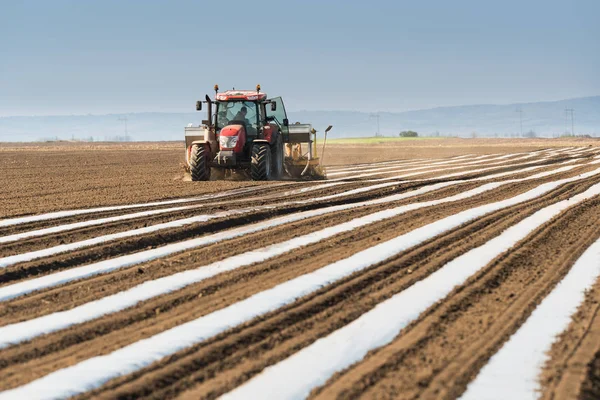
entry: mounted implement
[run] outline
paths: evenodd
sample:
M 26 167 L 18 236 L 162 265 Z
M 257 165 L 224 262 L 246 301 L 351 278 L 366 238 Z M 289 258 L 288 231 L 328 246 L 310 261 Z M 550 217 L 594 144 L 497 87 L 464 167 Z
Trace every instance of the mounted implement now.
M 243 170 L 254 180 L 271 180 L 280 179 L 286 175 L 295 178 L 313 178 L 325 179 L 325 170 L 321 167 L 316 148 L 316 132 L 310 124 L 289 124 L 281 96 L 269 99 L 266 94 L 260 91 L 260 84 L 255 91 L 241 90 L 232 90 L 219 93 L 216 84 L 214 101 L 207 95 L 204 101 L 197 101 L 196 108 L 199 112 L 206 103 L 208 119 L 197 127 L 189 126 L 185 128 L 186 146 L 186 159 L 193 181 L 201 181 L 230 174 L 232 170 Z M 330 127 L 325 130 L 325 137 Z

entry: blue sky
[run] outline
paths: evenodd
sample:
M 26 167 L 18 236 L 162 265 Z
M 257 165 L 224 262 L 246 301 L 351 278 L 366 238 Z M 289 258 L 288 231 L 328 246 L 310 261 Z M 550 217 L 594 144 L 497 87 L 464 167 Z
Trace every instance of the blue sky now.
M 377 1 L 176 1 L 86 1 L 82 0 L 24 1 L 0 0 L 0 116 L 15 115 L 93 114 L 154 111 L 177 112 L 193 111 L 194 103 L 218 83 L 223 88 L 253 88 L 258 82 L 269 95 L 283 95 L 288 109 L 388 111 L 400 111 L 451 105 L 525 102 L 600 95 L 600 1 L 594 0 L 512 0 L 494 1 L 469 0 Z

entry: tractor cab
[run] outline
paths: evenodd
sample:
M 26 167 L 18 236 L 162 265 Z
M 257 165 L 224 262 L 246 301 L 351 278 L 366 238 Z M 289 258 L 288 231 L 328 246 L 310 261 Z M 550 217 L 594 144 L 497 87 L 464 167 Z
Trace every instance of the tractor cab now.
M 242 161 L 247 151 L 247 147 L 252 145 L 253 141 L 258 138 L 260 118 L 259 113 L 260 106 L 255 102 L 239 100 L 231 101 L 216 102 L 215 124 L 214 122 L 216 139 L 219 147 L 218 150 L 217 162 L 221 164 L 235 166 L 238 161 Z
M 215 139 L 218 144 L 218 153 L 214 161 L 222 166 L 245 168 L 251 160 L 251 147 L 258 141 L 264 141 L 272 146 L 280 135 L 287 135 L 288 124 L 284 106 L 281 98 L 268 99 L 265 93 L 257 91 L 241 91 L 231 90 L 216 94 L 215 102 L 216 110 L 214 116 L 214 123 Z M 286 140 L 282 136 L 281 141 Z

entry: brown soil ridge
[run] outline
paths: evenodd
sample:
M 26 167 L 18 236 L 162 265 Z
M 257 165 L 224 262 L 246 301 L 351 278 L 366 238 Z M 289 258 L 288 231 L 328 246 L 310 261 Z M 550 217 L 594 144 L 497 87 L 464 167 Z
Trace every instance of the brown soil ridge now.
M 394 342 L 373 352 L 360 363 L 338 375 L 322 388 L 314 393 L 316 398 L 348 398 L 367 397 L 413 399 L 454 399 L 459 397 L 486 362 L 519 327 L 542 300 L 567 273 L 575 261 L 599 235 L 596 227 L 600 220 L 600 198 L 596 198 L 568 210 L 518 244 L 510 253 L 502 255 L 443 300 L 429 310 L 400 334 Z
M 67 269 L 80 265 L 103 260 L 180 241 L 197 238 L 206 235 L 217 233 L 227 229 L 236 228 L 278 217 L 293 214 L 298 212 L 314 210 L 326 207 L 347 204 L 346 200 L 330 201 L 293 205 L 225 217 L 180 227 L 165 229 L 147 234 L 133 236 L 119 240 L 106 242 L 72 251 L 20 263 L 3 268 L 0 272 L 0 287 L 26 279 L 32 278 Z M 411 203 L 415 198 L 423 201 L 434 199 L 441 195 L 457 194 L 461 190 L 467 190 L 479 185 L 476 183 L 467 183 L 422 195 L 399 202 L 389 202 L 388 206 Z M 330 219 L 339 216 L 350 215 L 359 216 L 369 212 L 379 211 L 382 205 L 375 205 L 366 207 L 358 207 L 299 222 L 299 225 L 307 225 L 312 220 Z M 386 194 L 404 193 L 405 189 L 401 186 L 387 188 Z M 370 200 L 377 195 L 360 193 L 356 197 L 356 201 Z M 421 185 L 410 185 L 406 190 L 420 187 Z
M 117 271 L 103 276 L 37 292 L 24 298 L 20 298 L 0 304 L 0 326 L 39 316 L 46 313 L 64 310 L 91 300 L 121 291 L 139 283 L 185 270 L 201 262 L 205 264 L 237 253 L 254 249 L 257 243 L 264 245 L 278 242 L 286 238 L 308 233 L 314 230 L 321 229 L 332 224 L 344 222 L 379 210 L 379 205 L 335 213 L 328 216 L 322 216 L 290 225 L 271 229 L 267 231 L 245 236 L 187 252 L 183 255 L 174 255 L 152 263 L 168 266 L 157 273 L 155 269 L 143 264 L 130 268 L 126 271 Z M 390 203 L 391 207 L 417 202 L 428 201 L 455 195 L 479 185 L 475 183 L 454 186 L 398 202 Z M 103 247 L 95 247 L 81 253 L 92 252 L 96 257 L 102 254 Z M 107 246 L 117 254 L 123 254 L 122 247 Z M 496 196 L 492 190 L 486 195 L 493 199 Z M 73 255 L 57 256 L 50 260 L 66 256 L 70 261 Z M 495 189 L 505 194 L 510 193 L 505 189 Z M 235 249 L 230 252 L 222 249 Z M 486 200 L 480 197 L 477 201 Z M 374 229 L 381 230 L 376 225 Z M 48 264 L 47 259 L 42 262 Z M 159 236 L 164 239 L 164 235 Z
M 305 201 L 313 198 L 340 193 L 359 188 L 364 187 L 364 182 L 359 181 L 354 183 L 336 186 L 280 198 L 274 204 L 270 196 L 253 197 L 249 199 L 233 200 L 229 197 L 224 197 L 220 203 L 218 198 L 204 205 L 200 202 L 186 203 L 180 205 L 193 205 L 192 209 L 171 212 L 150 216 L 146 216 L 76 229 L 47 235 L 23 239 L 18 241 L 6 243 L 0 243 L 0 257 L 42 249 L 61 244 L 70 243 L 95 237 L 158 224 L 201 215 L 209 215 L 221 212 L 243 209 L 252 209 L 256 207 L 264 207 L 282 204 L 277 208 L 253 211 L 249 211 L 246 215 L 262 214 L 268 217 L 329 206 L 369 200 L 419 188 L 429 184 L 428 182 L 415 182 L 405 183 L 399 182 L 395 185 L 379 188 L 364 192 L 327 200 L 311 201 Z M 63 225 L 70 223 L 105 218 L 105 215 L 86 215 L 80 220 L 75 217 L 69 218 L 70 221 L 51 222 L 41 221 L 32 228 L 25 229 L 20 225 L 16 225 L 0 233 L 0 236 L 30 231 L 30 230 Z M 113 211 L 110 216 L 117 216 L 139 211 L 126 210 L 121 212 Z M 169 208 L 174 205 L 154 207 L 142 210 L 147 211 Z M 274 193 L 281 195 L 290 189 L 285 187 Z M 242 214 L 229 217 L 219 218 L 222 220 L 240 218 Z
M 8 146 L 0 144 L 0 167 L 3 172 L 0 181 L 3 190 L 0 194 L 0 218 L 77 208 L 146 202 L 170 198 L 178 198 L 218 192 L 242 186 L 255 186 L 255 182 L 224 181 L 204 182 L 183 182 L 184 145 L 182 141 L 179 146 L 169 143 L 113 145 L 100 143 L 77 146 L 62 144 L 25 146 L 21 144 Z M 437 159 L 467 154 L 516 153 L 565 146 L 586 146 L 597 143 L 593 141 L 553 140 L 467 140 L 445 139 L 444 140 L 405 142 L 384 147 L 367 145 L 328 145 L 326 165 L 350 165 L 358 163 L 423 158 Z
M 39 366 L 59 366 L 56 358 L 64 360 L 65 354 L 71 356 L 76 352 L 72 347 L 77 347 L 89 357 L 90 349 L 93 354 L 99 349 L 89 345 L 90 341 L 101 342 L 102 351 L 109 351 L 104 342 L 110 342 L 113 350 L 134 341 L 181 323 L 183 318 L 190 320 L 238 301 L 252 294 L 278 284 L 352 254 L 382 240 L 386 240 L 436 220 L 479 205 L 486 204 L 493 200 L 511 197 L 540 184 L 528 182 L 507 187 L 502 191 L 490 191 L 487 196 L 476 197 L 468 200 L 415 211 L 380 223 L 372 224 L 357 231 L 352 231 L 323 242 L 274 259 L 217 276 L 184 289 L 182 293 L 167 295 L 172 301 L 167 302 L 159 297 L 143 307 L 137 307 L 59 332 L 38 338 L 30 342 L 0 351 L 0 367 L 4 368 L 15 363 L 32 362 Z M 6 373 L 22 379 L 26 377 L 24 372 L 33 370 L 33 363 L 22 364 L 23 370 L 16 372 L 10 368 Z M 121 275 L 126 286 L 131 287 L 128 281 L 138 276 L 137 268 L 130 268 L 130 273 Z M 76 291 L 84 293 L 95 290 L 102 290 L 103 286 L 93 283 L 83 288 L 78 287 Z M 22 319 L 9 308 L 4 313 L 6 319 Z M 52 303 L 43 301 L 39 312 L 45 314 Z M 170 260 L 161 259 L 152 263 L 160 265 L 173 265 Z M 7 385 L 11 382 L 6 375 L 0 373 L 0 382 Z M 177 263 L 187 269 L 195 263 L 186 262 Z M 288 230 L 288 239 L 297 236 Z M 161 308 L 160 315 L 154 316 L 156 308 Z M 165 326 L 158 323 L 157 319 L 167 321 Z M 167 311 L 175 307 L 172 317 Z M 244 239 L 255 243 L 251 236 Z M 326 221 L 325 226 L 330 226 L 332 221 Z M 337 249 L 335 253 L 329 252 L 333 248 Z M 210 254 L 210 249 L 206 249 L 206 254 Z M 293 269 L 285 268 L 293 264 Z M 122 286 L 115 291 L 123 290 Z M 60 293 L 57 287 L 55 294 Z M 151 267 L 144 270 L 151 271 Z
M 307 200 L 325 195 L 338 194 L 364 186 L 365 181 L 356 181 L 344 184 L 286 196 L 289 186 L 273 185 L 265 186 L 263 191 L 259 186 L 251 193 L 237 193 L 233 191 L 227 196 L 213 201 L 201 200 L 176 204 L 145 207 L 140 207 L 144 211 L 150 211 L 164 209 L 176 206 L 192 206 L 197 208 L 138 218 L 109 223 L 37 237 L 29 238 L 14 242 L 0 244 L 0 257 L 48 247 L 52 245 L 67 243 L 83 239 L 99 232 L 106 234 L 153 224 L 167 222 L 177 218 L 183 218 L 201 213 L 210 214 L 219 211 L 268 205 L 272 204 L 272 200 L 277 199 L 281 202 L 300 201 Z M 126 209 L 101 212 L 15 225 L 0 229 L 0 236 L 21 233 L 36 229 L 59 226 L 67 224 L 123 215 L 141 211 L 137 209 Z M 359 199 L 355 194 L 341 197 L 336 201 L 354 201 L 382 196 L 396 188 L 388 187 L 365 192 Z M 434 178 L 441 173 L 438 171 L 425 179 L 433 179 L 433 182 L 399 182 L 398 185 L 408 188 L 439 182 Z M 495 171 L 489 172 L 472 173 L 472 168 L 465 168 L 465 175 L 456 177 L 460 180 L 489 175 Z M 563 159 L 541 160 L 534 165 L 545 166 L 539 172 L 550 169 Z M 512 165 L 508 164 L 499 166 L 499 171 L 519 171 L 520 165 Z M 452 179 L 440 179 L 439 181 L 447 181 Z
M 541 375 L 542 391 L 539 398 L 544 400 L 565 399 L 580 399 L 584 400 L 600 398 L 600 280 L 597 280 L 591 290 L 587 291 L 584 302 L 579 306 L 577 311 L 573 316 L 569 327 L 555 340 L 549 353 L 549 357 Z
M 322 255 L 323 250 L 317 250 L 316 248 L 298 257 L 284 257 L 280 260 L 275 260 L 272 264 L 257 266 L 253 266 L 245 270 L 238 281 L 238 274 L 234 273 L 230 274 L 220 281 L 216 280 L 204 286 L 206 290 L 194 293 L 190 292 L 184 295 L 178 294 L 179 297 L 174 296 L 166 300 L 162 299 L 162 306 L 158 307 L 158 311 L 151 309 L 149 303 L 146 311 L 142 311 L 141 313 L 137 310 L 138 315 L 141 315 L 141 320 L 154 320 L 148 322 L 145 326 L 152 330 L 152 323 L 157 321 L 156 317 L 160 315 L 166 315 L 163 321 L 162 329 L 171 324 L 181 320 L 183 318 L 188 318 L 192 313 L 192 309 L 201 303 L 195 303 L 199 292 L 205 299 L 203 304 L 217 308 L 222 306 L 219 302 L 227 303 L 228 300 L 222 300 L 221 296 L 225 291 L 226 297 L 229 292 L 229 299 L 234 300 L 237 293 L 238 299 L 241 292 L 236 292 L 236 284 L 245 286 L 237 286 L 237 288 L 244 288 L 249 291 L 245 293 L 251 293 L 255 286 L 266 287 L 277 282 L 274 278 L 277 274 L 277 279 L 284 280 L 294 276 L 297 271 L 292 271 L 284 275 L 280 273 L 271 275 L 271 278 L 266 280 L 269 282 L 257 282 L 272 271 L 283 270 L 286 265 L 297 261 L 310 260 L 311 265 L 304 270 L 309 270 L 316 267 L 318 261 L 325 262 L 332 257 Z M 356 251 L 356 249 L 363 248 L 377 241 L 376 234 L 380 241 L 382 237 L 393 237 L 389 235 L 396 235 L 402 231 L 400 227 L 405 228 L 409 222 L 402 217 L 387 224 L 382 224 L 377 227 L 386 233 L 380 234 L 374 231 L 362 230 L 354 235 L 349 235 L 343 238 L 338 238 L 337 241 L 332 240 L 326 244 L 330 247 L 347 245 L 347 251 Z M 138 275 L 144 276 L 145 273 L 136 275 L 130 273 L 134 271 L 127 271 L 130 272 L 128 276 L 122 276 L 123 282 L 127 282 L 124 287 L 131 284 Z M 67 348 L 60 357 L 64 357 L 67 352 L 76 348 L 83 349 L 88 343 L 82 342 L 80 337 L 75 346 Z M 411 216 L 418 221 L 410 222 L 415 226 L 424 221 L 426 217 L 425 213 L 420 217 L 418 213 Z M 498 169 L 488 173 L 497 173 L 506 170 L 520 168 L 518 167 L 506 167 L 498 166 Z M 133 334 L 137 334 L 136 330 L 127 328 L 122 331 L 117 327 L 119 334 L 127 334 L 127 330 Z M 124 339 L 113 336 L 118 340 L 115 340 L 117 347 L 125 343 L 130 339 Z M 77 353 L 75 350 L 73 357 L 85 357 L 82 352 Z M 35 343 L 31 343 L 30 349 L 37 351 Z M 61 302 L 62 307 L 70 307 L 70 305 Z M 95 343 L 100 343 L 100 336 L 105 333 L 101 333 Z M 558 179 L 555 175 L 547 180 L 553 180 Z M 58 347 L 51 351 L 62 352 Z M 86 288 L 85 282 L 81 282 L 83 285 L 79 288 Z M 312 264 L 313 257 L 319 260 Z M 175 384 L 173 387 L 178 387 L 180 392 L 183 389 Z M 74 333 L 71 337 L 75 337 L 81 333 Z M 328 226 L 329 222 L 323 222 L 324 226 Z M 329 312 L 326 306 L 322 310 Z M 41 368 L 47 371 L 49 368 Z M 167 263 L 173 261 L 168 259 Z M 73 362 L 77 360 L 71 360 L 68 362 Z M 364 234 L 366 237 L 359 237 Z M 361 184 L 358 180 L 356 184 Z M 344 198 L 344 203 L 348 200 Z M 233 247 L 238 247 L 236 243 Z M 381 196 L 381 193 L 375 196 Z M 116 278 L 116 275 L 110 278 Z M 89 289 L 91 285 L 86 286 Z M 47 358 L 46 361 L 52 361 Z M 56 357 L 55 361 L 60 359 Z M 322 248 L 326 247 L 321 244 Z M 354 196 L 350 199 L 354 200 Z M 264 238 L 268 238 L 267 234 Z M 337 295 L 342 297 L 342 294 Z M 143 333 L 148 335 L 148 332 Z M 42 353 L 37 353 L 38 356 Z M 351 245 L 346 243 L 353 243 Z M 535 172 L 541 172 L 541 170 Z
M 226 228 L 230 228 L 300 211 L 310 210 L 322 207 L 369 200 L 425 186 L 435 182 L 422 182 L 400 183 L 396 186 L 392 186 L 337 199 L 307 203 L 306 205 L 289 205 L 278 208 L 221 218 L 178 228 L 171 228 L 148 234 L 135 236 L 117 241 L 112 241 L 74 251 L 10 266 L 0 271 L 0 286 L 57 271 L 82 263 L 97 261 L 132 252 L 142 248 L 148 248 L 175 241 L 184 240 Z M 11 255 L 17 251 L 22 252 L 47 248 L 57 244 L 70 243 L 95 237 L 99 228 L 101 234 L 115 233 L 127 228 L 139 228 L 143 219 L 110 224 L 105 227 L 91 227 L 76 231 L 26 240 L 17 244 L 7 244 L 5 252 L 0 245 L 0 256 Z M 571 171 L 556 176 L 570 176 L 574 173 L 590 170 L 591 166 L 581 165 Z M 153 217 L 147 220 L 159 223 L 172 219 L 171 215 Z M 173 213 L 184 217 L 193 216 L 197 211 Z M 202 214 L 208 214 L 222 209 L 213 207 L 212 209 L 203 209 Z M 142 222 L 145 227 L 150 222 Z
M 148 177 L 145 178 L 144 187 L 140 188 L 140 183 L 136 176 L 144 171 L 136 169 L 131 178 L 120 173 L 111 174 L 110 170 L 103 175 L 101 169 L 88 172 L 93 177 L 80 176 L 76 179 L 68 180 L 69 172 L 65 172 L 51 181 L 46 180 L 40 181 L 38 175 L 12 177 L 10 173 L 5 174 L 7 185 L 4 192 L 0 195 L 0 209 L 0 219 L 71 209 L 134 204 L 145 202 L 161 201 L 203 196 L 243 188 L 253 189 L 258 194 L 263 193 L 267 194 L 271 191 L 283 187 L 291 188 L 296 186 L 293 181 L 266 182 L 253 182 L 249 181 L 239 182 L 230 181 L 198 182 L 179 182 L 178 184 L 185 192 L 164 190 L 164 186 L 173 186 L 164 175 L 164 171 L 154 171 L 153 179 L 164 178 L 148 195 Z M 559 156 L 546 160 L 540 160 L 540 162 L 557 162 L 570 156 Z M 54 204 L 60 204 L 65 196 L 70 200 L 63 207 L 58 207 Z M 465 169 L 473 169 L 480 166 L 485 167 L 487 163 L 470 166 L 466 166 Z M 315 181 L 311 183 L 302 183 L 302 185 L 317 185 L 325 181 Z M 507 159 L 506 167 L 519 168 Z M 85 189 L 81 191 L 71 188 L 78 185 L 84 185 Z M 44 172 L 55 172 L 45 165 Z M 118 168 L 120 163 L 115 161 L 111 167 Z M 231 198 L 243 198 L 245 195 L 236 195 Z M 138 197 L 136 193 L 145 193 L 144 197 Z M 418 177 L 432 177 L 429 173 Z M 105 186 L 101 186 L 103 181 L 110 182 Z M 102 216 L 115 215 L 108 212 Z M 86 216 L 78 216 L 81 221 Z M 11 213 L 12 209 L 19 210 Z M 154 209 L 149 207 L 144 209 Z
M 326 288 L 289 306 L 230 331 L 193 348 L 179 353 L 140 372 L 114 381 L 99 391 L 91 392 L 81 397 L 104 395 L 108 397 L 122 396 L 168 398 L 197 385 L 193 396 L 212 398 L 238 385 L 267 366 L 286 357 L 320 337 L 348 323 L 380 302 L 434 271 L 446 262 L 472 248 L 485 242 L 519 220 L 545 205 L 587 189 L 594 181 L 571 186 L 561 193 L 553 193 L 545 198 L 514 207 L 476 221 L 436 239 L 393 260 L 347 279 L 331 288 Z M 495 232 L 491 236 L 489 231 L 470 240 L 462 240 L 477 232 L 485 231 L 486 227 Z M 430 265 L 426 257 L 439 257 L 436 264 Z M 439 249 L 452 249 L 440 256 Z M 374 289 L 381 291 L 374 295 Z M 409 265 L 412 272 L 407 273 Z M 416 270 L 411 269 L 417 263 Z M 510 216 L 507 220 L 498 221 Z
M 205 264 L 240 252 L 253 250 L 258 242 L 264 245 L 281 241 L 293 232 L 295 236 L 326 227 L 331 223 L 339 223 L 380 210 L 377 205 L 314 218 L 283 227 L 269 229 L 265 232 L 242 237 L 188 252 L 184 255 L 175 255 L 154 263 L 165 267 L 154 268 L 143 264 L 125 271 L 118 271 L 99 277 L 35 293 L 24 298 L 20 298 L 0 304 L 0 326 L 36 317 L 46 313 L 61 311 L 104 296 L 115 293 L 148 280 L 157 278 L 179 272 L 198 264 L 200 259 Z M 482 183 L 472 183 L 458 185 L 389 204 L 393 206 L 438 199 L 457 194 L 477 186 Z M 110 245 L 98 246 L 79 252 L 85 260 L 89 261 L 86 255 L 91 252 L 93 260 L 104 253 L 103 249 L 108 248 L 110 252 L 102 257 L 107 258 L 112 254 L 120 255 L 124 253 L 120 243 L 118 246 Z M 70 253 L 64 256 L 55 256 L 49 260 L 72 260 L 74 256 Z M 552 175 L 555 179 L 564 176 L 564 174 Z M 160 234 L 160 239 L 165 241 L 165 234 Z M 47 264 L 49 259 L 43 259 L 42 263 Z M 580 171 L 566 173 L 571 175 Z M 236 249 L 231 251 L 223 249 Z
M 347 221 L 380 211 L 379 204 L 368 207 L 361 207 L 311 218 L 230 239 L 210 245 L 197 248 L 101 275 L 32 293 L 26 296 L 0 303 L 0 326 L 41 315 L 50 312 L 60 311 L 111 294 L 117 293 L 143 282 L 212 263 L 248 251 L 255 250 L 258 242 L 261 247 L 277 243 Z M 410 204 L 415 201 L 427 201 L 455 195 L 466 189 L 472 189 L 476 184 L 448 188 L 392 203 L 392 207 Z M 388 221 L 382 221 L 382 226 L 398 220 L 405 221 L 415 218 L 416 220 L 402 223 L 402 230 L 420 223 L 421 216 L 425 215 L 428 220 L 436 215 L 425 209 L 419 213 L 413 212 L 401 215 Z M 362 232 L 373 232 L 378 233 L 382 231 L 380 224 L 373 224 L 363 228 Z M 297 260 L 304 259 L 308 257 L 302 251 L 294 253 Z M 444 209 L 437 209 L 437 215 L 444 215 Z M 91 252 L 98 252 L 100 248 L 93 248 Z M 455 209 L 459 205 L 453 204 L 450 209 Z M 396 235 L 399 228 L 395 228 Z

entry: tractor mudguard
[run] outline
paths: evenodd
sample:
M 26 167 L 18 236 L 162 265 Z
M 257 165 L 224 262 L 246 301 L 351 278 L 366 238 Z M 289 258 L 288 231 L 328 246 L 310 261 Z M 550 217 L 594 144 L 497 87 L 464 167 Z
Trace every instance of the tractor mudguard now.
M 208 146 L 208 148 L 212 154 L 214 152 L 211 145 L 210 141 L 200 140 L 198 141 L 194 141 L 190 144 L 192 145 L 197 144 L 203 144 Z
M 193 141 L 186 150 L 186 162 L 189 166 L 190 162 L 190 154 L 193 146 L 196 145 L 203 145 L 208 149 L 209 153 L 209 157 L 212 158 L 213 151 L 211 147 L 211 143 L 209 141 L 199 140 L 197 141 Z
M 253 143 L 263 143 L 271 145 L 271 144 L 268 140 L 264 139 L 257 139 L 253 140 Z

